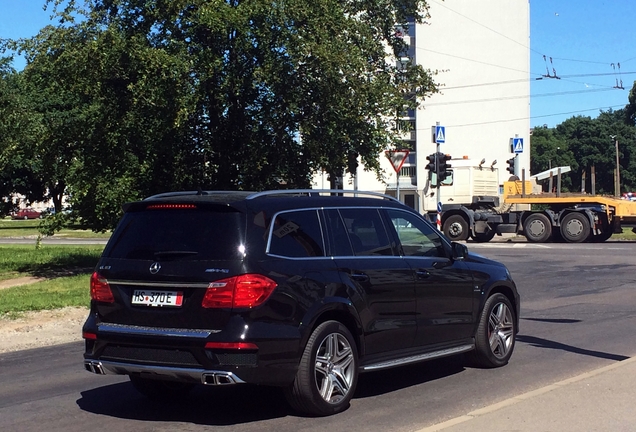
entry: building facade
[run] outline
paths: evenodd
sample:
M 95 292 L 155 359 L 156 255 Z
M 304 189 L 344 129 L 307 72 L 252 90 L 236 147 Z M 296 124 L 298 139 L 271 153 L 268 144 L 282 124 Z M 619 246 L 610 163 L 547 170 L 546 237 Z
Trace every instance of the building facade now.
M 402 32 L 409 47 L 407 58 L 436 73 L 435 80 L 440 86 L 440 92 L 423 101 L 420 109 L 407 113 L 411 129 L 404 132 L 404 145 L 410 152 L 403 165 L 398 179 L 391 163 L 384 155 L 380 156 L 386 182 L 377 181 L 375 174 L 360 169 L 355 180 L 349 176 L 342 180 L 344 189 L 373 190 L 396 196 L 399 190 L 399 200 L 422 212 L 430 210 L 430 200 L 423 199 L 432 192 L 428 184 L 427 156 L 437 151 L 437 144 L 433 142 L 432 126 L 441 125 L 445 130 L 445 142 L 439 145 L 439 150 L 455 159 L 485 160 L 484 167 L 493 167 L 498 170 L 500 185 L 510 177 L 506 161 L 516 156 L 510 144 L 514 137 L 517 145 L 516 174 L 530 176 L 530 17 L 528 0 L 455 0 L 449 1 L 429 0 L 431 17 L 426 23 L 396 26 L 396 31 Z M 323 173 L 315 176 L 314 187 L 319 188 L 329 184 Z M 440 190 L 443 202 L 453 197 L 445 196 L 443 186 Z

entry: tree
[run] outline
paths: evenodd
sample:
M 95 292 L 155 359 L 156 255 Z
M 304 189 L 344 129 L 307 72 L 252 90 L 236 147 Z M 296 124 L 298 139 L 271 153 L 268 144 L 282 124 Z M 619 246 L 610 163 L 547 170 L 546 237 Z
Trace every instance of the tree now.
M 634 128 L 625 123 L 625 111 L 621 110 L 601 112 L 598 118 L 594 119 L 582 116 L 573 117 L 565 121 L 556 127 L 556 134 L 566 141 L 580 169 L 571 175 L 574 184 L 580 184 L 583 172 L 589 173 L 586 178 L 590 179 L 591 166 L 594 166 L 596 175 L 596 189 L 597 193 L 614 194 L 614 174 L 616 167 L 616 161 L 615 140 L 619 140 L 619 158 L 622 190 L 633 189 L 636 185 L 632 171 L 634 167 Z M 587 191 L 592 190 L 588 179 Z
M 9 66 L 10 58 L 0 59 L 0 192 L 2 199 L 0 206 L 0 214 L 6 214 L 18 204 L 12 200 L 12 195 L 16 193 L 24 196 L 27 202 L 32 202 L 42 200 L 45 194 L 45 186 L 39 174 L 40 165 L 34 152 L 33 143 L 37 142 L 39 135 L 38 119 L 33 110 L 33 103 L 25 89 L 25 83 L 21 76 Z
M 358 159 L 381 176 L 378 155 L 399 140 L 392 127 L 399 113 L 414 108 L 423 97 L 437 91 L 432 72 L 415 65 L 386 61 L 399 56 L 406 47 L 395 31 L 396 23 L 419 22 L 428 16 L 425 0 L 279 0 L 172 0 L 86 0 L 82 8 L 74 0 L 53 2 L 60 24 L 45 29 L 34 38 L 15 45 L 26 54 L 28 64 L 24 72 L 30 84 L 46 98 L 45 133 L 39 149 L 61 164 L 46 171 L 48 188 L 66 187 L 75 208 L 94 230 L 113 228 L 123 202 L 170 189 L 261 189 L 275 187 L 308 187 L 312 173 L 322 168 L 335 175 L 356 170 Z
M 578 170 L 578 164 L 572 152 L 569 148 L 567 139 L 561 135 L 557 135 L 555 129 L 544 127 L 533 128 L 531 139 L 532 156 L 531 163 L 531 172 L 537 173 L 561 166 L 569 166 L 574 173 Z M 570 175 L 563 175 L 561 187 L 563 191 L 571 191 L 574 189 L 572 179 Z

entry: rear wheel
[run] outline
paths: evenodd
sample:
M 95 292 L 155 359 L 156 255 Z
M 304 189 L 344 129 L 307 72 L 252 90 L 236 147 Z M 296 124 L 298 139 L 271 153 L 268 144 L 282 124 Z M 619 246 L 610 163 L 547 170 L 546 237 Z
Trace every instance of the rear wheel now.
M 350 332 L 342 323 L 335 321 L 327 321 L 317 327 L 311 335 L 302 356 L 294 383 L 285 390 L 285 396 L 291 406 L 297 411 L 313 415 L 323 416 L 338 413 L 347 408 L 355 390 L 358 378 L 358 360 L 355 342 Z
M 149 399 L 158 402 L 166 402 L 179 400 L 187 395 L 191 391 L 194 386 L 194 384 L 171 381 L 142 378 L 135 375 L 130 375 L 129 378 L 134 388 L 140 393 Z
M 552 225 L 548 217 L 542 213 L 533 213 L 527 217 L 523 224 L 524 233 L 528 242 L 533 242 L 542 243 L 548 241 L 552 235 Z
M 573 212 L 566 215 L 561 222 L 561 233 L 564 239 L 569 242 L 576 243 L 584 242 L 590 236 L 590 223 L 586 215 L 581 213 Z
M 475 335 L 475 350 L 472 355 L 472 360 L 480 366 L 490 368 L 499 367 L 507 364 L 513 352 L 516 338 L 515 318 L 512 306 L 508 298 L 504 295 L 500 293 L 496 293 L 488 298 L 481 314 L 478 328 Z
M 443 231 L 446 236 L 453 241 L 467 240 L 469 234 L 468 225 L 467 221 L 460 215 L 451 215 L 445 220 L 443 227 Z
M 473 240 L 476 242 L 488 242 L 493 239 L 496 234 L 495 230 L 490 230 L 484 233 L 476 233 L 472 235 Z

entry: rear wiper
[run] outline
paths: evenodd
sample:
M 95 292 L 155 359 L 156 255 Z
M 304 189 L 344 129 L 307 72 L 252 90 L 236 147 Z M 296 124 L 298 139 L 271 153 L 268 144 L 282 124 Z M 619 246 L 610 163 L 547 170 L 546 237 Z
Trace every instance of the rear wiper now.
M 164 251 L 154 252 L 153 256 L 154 254 L 155 259 L 174 257 L 186 256 L 195 255 L 199 253 L 195 251 L 183 251 L 175 250 L 173 251 Z

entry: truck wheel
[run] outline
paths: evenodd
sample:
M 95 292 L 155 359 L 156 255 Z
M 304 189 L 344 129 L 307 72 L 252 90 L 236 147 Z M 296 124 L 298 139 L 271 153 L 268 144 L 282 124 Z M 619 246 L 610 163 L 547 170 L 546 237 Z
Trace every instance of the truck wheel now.
M 476 242 L 488 242 L 493 239 L 496 234 L 495 230 L 490 230 L 484 233 L 476 233 L 472 235 L 473 240 Z
M 445 220 L 443 227 L 443 231 L 446 236 L 453 241 L 467 240 L 469 234 L 468 225 L 467 221 L 460 215 L 452 215 Z
M 496 293 L 487 299 L 480 317 L 479 325 L 475 334 L 475 349 L 470 355 L 471 360 L 479 366 L 491 368 L 503 366 L 508 363 L 514 349 L 516 335 L 515 320 L 512 306 L 508 298 L 504 295 L 500 293 Z
M 590 236 L 590 224 L 588 219 L 584 214 L 573 212 L 566 215 L 561 222 L 561 233 L 564 239 L 568 242 L 577 243 L 583 242 Z
M 344 325 L 337 321 L 326 321 L 317 327 L 311 335 L 303 353 L 294 382 L 291 386 L 285 389 L 285 395 L 289 404 L 297 411 L 313 415 L 323 416 L 339 413 L 347 408 L 356 388 L 358 377 L 358 361 L 356 345 L 352 335 Z
M 543 243 L 548 241 L 552 235 L 552 225 L 549 219 L 545 214 L 539 213 L 533 213 L 525 219 L 523 226 L 525 236 L 528 241 L 531 242 Z

